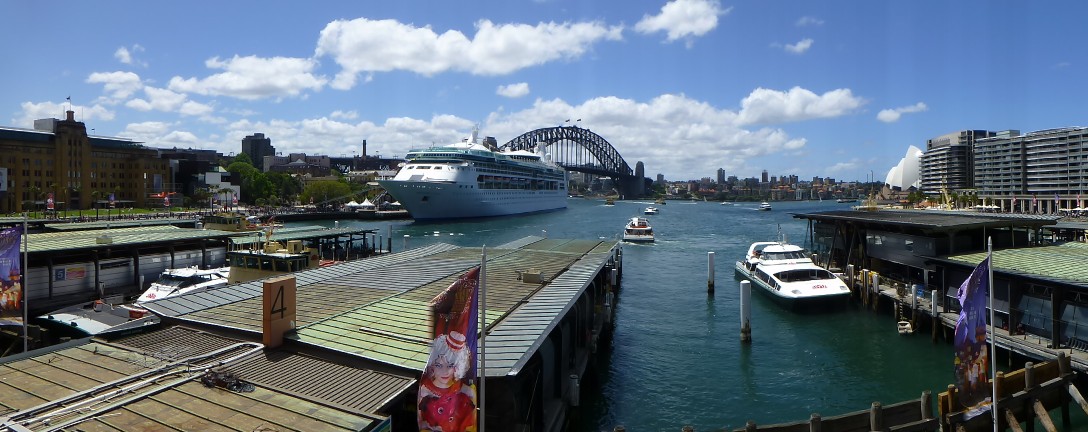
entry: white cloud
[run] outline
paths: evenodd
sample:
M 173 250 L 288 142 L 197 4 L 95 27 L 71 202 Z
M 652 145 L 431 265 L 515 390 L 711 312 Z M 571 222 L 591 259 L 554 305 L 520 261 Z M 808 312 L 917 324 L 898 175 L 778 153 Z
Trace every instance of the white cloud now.
M 140 45 L 137 44 L 133 45 L 131 50 L 126 47 L 119 47 L 115 52 L 113 57 L 123 64 L 147 66 L 146 62 L 139 61 L 134 58 L 134 53 L 144 52 L 144 48 Z
M 353 120 L 358 117 L 358 113 L 355 111 L 347 111 L 335 110 L 329 116 L 335 119 Z
M 176 112 L 183 115 L 194 116 L 201 116 L 209 114 L 213 111 L 211 106 L 199 103 L 188 99 L 187 95 L 166 89 L 147 86 L 144 89 L 144 93 L 147 99 L 136 98 L 126 102 L 124 106 L 140 111 L 149 111 Z
M 922 102 L 918 102 L 917 104 L 910 106 L 881 110 L 877 115 L 877 119 L 886 123 L 892 123 L 896 122 L 901 118 L 902 114 L 922 112 L 926 111 L 929 108 Z
M 202 79 L 175 77 L 171 78 L 168 88 L 174 91 L 207 95 L 220 95 L 249 100 L 265 98 L 278 98 L 286 96 L 297 96 L 306 91 L 319 91 L 327 84 L 326 77 L 314 75 L 313 71 L 317 65 L 317 61 L 310 59 L 281 57 L 261 58 L 255 56 L 235 57 L 223 61 L 217 57 L 206 60 L 205 65 L 211 69 L 220 69 L 224 71 Z
M 472 39 L 458 31 L 450 30 L 438 35 L 429 27 L 416 27 L 393 20 L 372 20 L 360 18 L 352 20 L 339 20 L 331 22 L 322 30 L 315 53 L 317 57 L 330 56 L 342 69 L 330 84 L 335 89 L 351 89 L 356 83 L 358 74 L 402 70 L 428 76 L 450 71 L 458 71 L 478 75 L 503 75 L 522 69 L 561 59 L 573 59 L 585 54 L 594 44 L 602 40 L 621 40 L 623 27 L 610 27 L 594 22 L 564 23 L 540 23 L 534 26 L 523 24 L 494 24 L 486 19 L 476 23 L 476 33 Z
M 24 102 L 20 104 L 22 111 L 20 116 L 12 119 L 12 124 L 18 127 L 29 129 L 33 127 L 33 120 L 51 118 L 66 119 L 65 111 L 69 109 L 69 104 L 65 101 L 61 102 L 43 102 L 39 103 L 29 102 Z M 75 112 L 75 120 L 84 122 L 97 121 L 112 121 L 115 117 L 115 113 L 102 105 L 96 104 L 91 106 L 71 105 L 70 109 Z
M 129 138 L 152 147 L 163 148 L 177 147 L 182 148 L 202 148 L 206 145 L 206 141 L 201 139 L 194 133 L 176 129 L 179 125 L 163 122 L 151 122 L 129 123 L 118 136 Z
M 716 0 L 674 0 L 665 4 L 657 15 L 645 15 L 633 28 L 640 33 L 649 34 L 662 31 L 666 32 L 666 40 L 670 42 L 681 39 L 702 36 L 718 26 L 718 17 L 728 14 L 733 8 L 722 9 L 720 3 Z
M 806 38 L 794 44 L 788 44 L 783 47 L 788 52 L 796 54 L 800 54 L 806 51 L 811 47 L 814 42 L 812 38 Z
M 850 89 L 837 89 L 818 95 L 811 91 L 800 87 L 793 87 L 788 92 L 759 88 L 750 93 L 743 101 L 738 120 L 741 124 L 770 124 L 792 122 L 821 118 L 828 118 L 842 116 L 852 112 L 866 103 L 864 99 L 854 96 Z
M 132 72 L 120 71 L 112 72 L 96 72 L 91 74 L 86 80 L 87 83 L 96 84 L 103 84 L 106 100 L 110 102 L 115 103 L 128 98 L 143 88 L 143 83 L 139 75 Z
M 522 82 L 520 83 L 505 85 L 501 85 L 497 88 L 496 93 L 498 95 L 510 98 L 517 98 L 530 94 L 530 89 L 528 83 Z
M 808 16 L 803 16 L 794 24 L 798 27 L 813 26 L 819 26 L 825 23 L 824 21 L 816 17 Z

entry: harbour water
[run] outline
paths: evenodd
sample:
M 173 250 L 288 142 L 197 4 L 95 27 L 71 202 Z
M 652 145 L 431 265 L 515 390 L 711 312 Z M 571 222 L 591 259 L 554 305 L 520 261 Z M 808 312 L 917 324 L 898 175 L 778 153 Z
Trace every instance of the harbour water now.
M 613 340 L 583 386 L 581 406 L 569 426 L 574 431 L 610 431 L 618 424 L 637 431 L 677 431 L 686 424 L 700 431 L 740 428 L 749 420 L 764 424 L 807 420 L 812 412 L 827 416 L 868 409 L 872 402 L 891 403 L 919 397 L 924 390 L 943 391 L 952 380 L 952 345 L 931 342 L 928 335 L 899 336 L 892 316 L 853 307 L 829 314 L 799 315 L 784 311 L 759 293 L 753 292 L 751 345 L 740 343 L 739 286 L 732 266 L 752 242 L 775 240 L 779 229 L 794 243 L 804 244 L 807 224 L 791 214 L 845 208 L 850 205 L 831 202 L 775 202 L 772 212 L 757 211 L 758 202 L 724 206 L 714 202 L 667 202 L 657 215 L 647 216 L 658 238 L 654 244 L 625 244 L 622 292 L 617 305 Z M 394 251 L 402 250 L 406 234 L 409 248 L 442 241 L 462 246 L 499 245 L 531 234 L 557 238 L 617 238 L 628 218 L 641 214 L 652 201 L 619 201 L 607 207 L 602 200 L 570 199 L 567 210 L 525 216 L 442 223 L 343 221 L 339 224 L 375 228 L 386 239 L 392 233 Z M 708 252 L 715 252 L 715 294 L 707 295 Z

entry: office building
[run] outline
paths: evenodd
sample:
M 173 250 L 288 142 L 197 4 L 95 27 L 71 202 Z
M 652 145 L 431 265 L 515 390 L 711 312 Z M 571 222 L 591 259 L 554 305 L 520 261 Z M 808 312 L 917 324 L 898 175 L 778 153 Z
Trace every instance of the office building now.
M 262 161 L 268 156 L 275 156 L 275 149 L 271 144 L 271 139 L 265 137 L 264 133 L 256 133 L 242 139 L 242 153 L 246 153 L 249 157 L 254 166 L 263 171 L 265 171 Z
M 925 152 L 921 157 L 921 173 L 920 185 L 922 193 L 934 195 L 941 194 L 944 189 L 950 192 L 972 188 L 974 183 L 973 150 L 975 140 L 994 136 L 995 132 L 980 130 L 965 130 L 951 133 L 927 140 Z

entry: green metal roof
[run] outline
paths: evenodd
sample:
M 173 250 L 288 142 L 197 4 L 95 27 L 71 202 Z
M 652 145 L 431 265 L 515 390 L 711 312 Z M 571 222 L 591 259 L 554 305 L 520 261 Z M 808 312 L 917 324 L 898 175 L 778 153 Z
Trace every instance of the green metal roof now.
M 993 251 L 993 271 L 1062 283 L 1076 285 L 1088 288 L 1088 243 L 1068 242 L 1053 245 L 997 250 Z M 972 266 L 976 266 L 986 258 L 986 252 L 973 253 L 949 256 L 942 260 Z
M 100 230 L 28 234 L 27 246 L 28 252 L 53 252 L 67 250 L 105 248 L 104 247 L 132 245 L 209 238 L 220 238 L 229 237 L 237 233 L 227 231 L 190 229 L 167 225 L 160 226 L 136 227 Z M 109 243 L 100 243 L 99 239 L 108 235 Z
M 287 336 L 301 342 L 351 354 L 389 365 L 422 371 L 428 356 L 430 335 L 426 322 L 430 301 L 468 270 L 480 263 L 482 249 L 437 244 L 416 249 L 296 273 L 297 293 L 297 331 Z M 528 359 L 609 259 L 616 241 L 544 239 L 529 237 L 487 251 L 487 297 L 486 320 L 494 340 L 489 345 L 488 376 L 500 376 L 515 372 Z M 153 313 L 184 321 L 256 332 L 261 330 L 261 281 L 255 281 L 202 292 L 167 298 L 144 304 Z M 540 270 L 544 284 L 524 283 L 517 274 L 530 269 Z
M 169 225 L 194 227 L 197 221 L 190 218 L 186 219 L 176 218 L 157 218 L 155 219 L 139 219 L 131 220 L 127 219 L 106 221 L 102 220 L 93 222 L 50 222 L 45 224 L 45 229 L 49 231 L 72 231 L 121 228 L 133 227 L 160 226 Z

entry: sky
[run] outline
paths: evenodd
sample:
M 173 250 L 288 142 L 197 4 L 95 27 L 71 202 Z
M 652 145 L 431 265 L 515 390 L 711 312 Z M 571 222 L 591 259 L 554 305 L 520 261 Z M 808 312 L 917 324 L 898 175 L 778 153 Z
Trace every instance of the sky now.
M 1076 1 L 1029 2 L 1000 0 L 937 1 L 775 0 L 736 2 L 701 0 L 524 0 L 457 2 L 404 0 L 392 2 L 204 1 L 168 2 L 0 0 L 0 45 L 6 57 L 0 70 L 0 126 L 32 129 L 34 118 L 61 118 L 69 107 L 94 135 L 130 138 L 152 147 L 213 149 L 227 154 L 240 151 L 243 136 L 264 132 L 278 152 L 352 156 L 366 139 L 369 155 L 403 156 L 408 150 L 461 141 L 476 127 L 502 144 L 534 129 L 566 125 L 588 128 L 612 144 L 631 166 L 642 160 L 647 177 L 662 174 L 670 181 L 715 177 L 719 167 L 729 176 L 758 177 L 764 169 L 772 176 L 827 177 L 843 180 L 881 179 L 914 146 L 925 150 L 926 140 L 961 129 L 1032 131 L 1087 124 L 1088 28 L 1083 22 L 1088 3 Z

